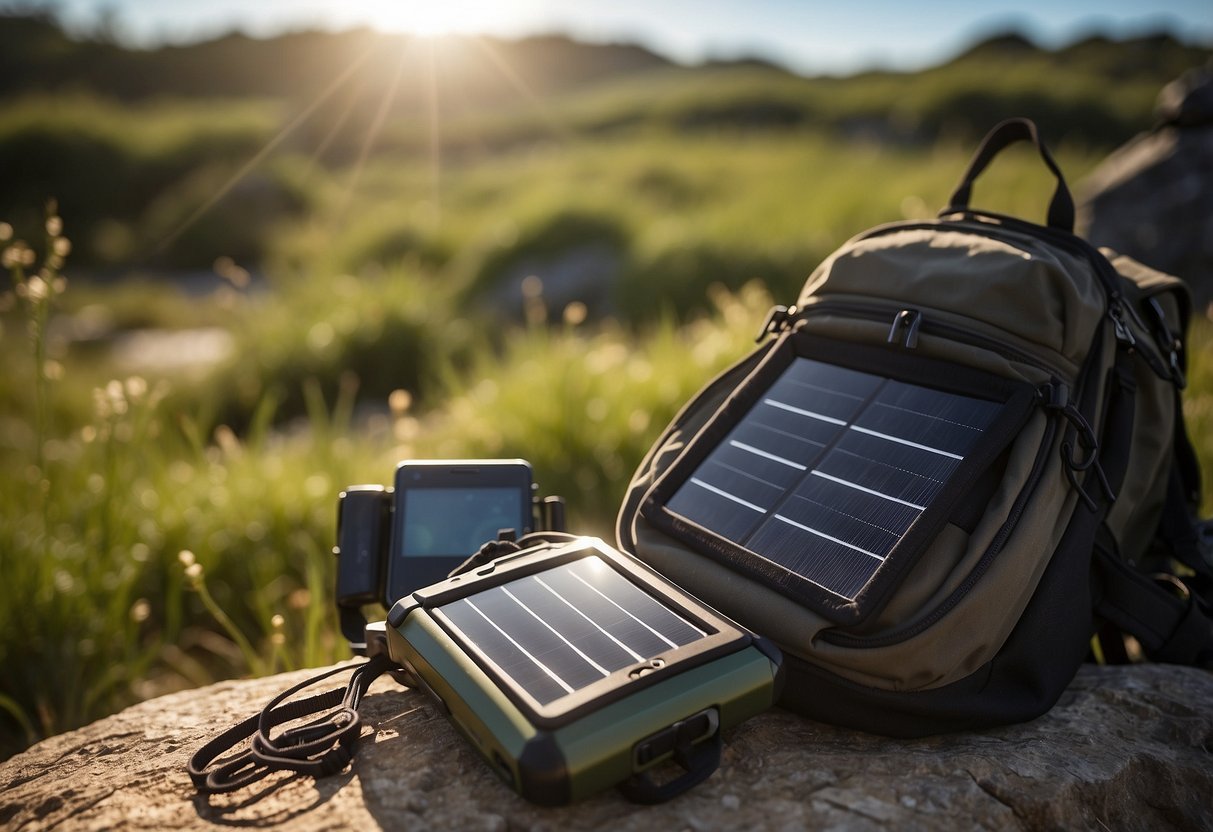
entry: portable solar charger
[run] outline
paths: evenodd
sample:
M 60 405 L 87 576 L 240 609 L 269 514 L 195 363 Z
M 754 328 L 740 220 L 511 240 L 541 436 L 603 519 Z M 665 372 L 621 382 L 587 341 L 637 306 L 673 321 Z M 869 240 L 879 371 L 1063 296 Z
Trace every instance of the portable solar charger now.
M 399 599 L 385 623 L 367 628 L 373 652 L 384 650 L 436 702 L 502 779 L 525 798 L 546 805 L 564 805 L 614 785 L 639 803 L 663 801 L 706 779 L 720 762 L 721 732 L 774 705 L 782 682 L 781 655 L 772 643 L 747 632 L 694 600 L 644 565 L 594 538 L 534 535 L 519 542 L 531 546 Z M 672 780 L 658 784 L 648 772 L 671 759 L 683 770 Z

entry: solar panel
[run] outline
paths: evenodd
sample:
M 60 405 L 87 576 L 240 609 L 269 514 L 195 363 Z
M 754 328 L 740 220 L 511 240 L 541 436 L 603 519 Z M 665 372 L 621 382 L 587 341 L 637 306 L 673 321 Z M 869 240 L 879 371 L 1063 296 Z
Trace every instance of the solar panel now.
M 997 433 L 1006 425 L 997 423 L 1008 403 L 948 392 L 805 357 L 794 358 L 712 448 L 691 454 L 693 468 L 676 473 L 664 510 L 739 549 L 750 559 L 759 558 L 758 570 L 785 585 L 805 582 L 842 601 L 853 601 L 869 585 L 916 523 L 929 512 L 966 461 L 988 433 Z M 678 523 L 675 530 L 685 533 L 686 523 Z
M 541 705 L 548 705 L 605 678 L 618 669 L 630 667 L 706 637 L 707 633 L 618 573 L 595 554 L 493 587 L 438 607 L 434 613 L 468 645 L 492 664 Z

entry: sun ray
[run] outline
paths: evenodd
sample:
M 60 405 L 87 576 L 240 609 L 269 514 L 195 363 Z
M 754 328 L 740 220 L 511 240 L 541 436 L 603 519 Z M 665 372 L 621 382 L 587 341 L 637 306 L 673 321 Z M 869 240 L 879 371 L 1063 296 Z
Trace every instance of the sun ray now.
M 354 90 L 347 96 L 346 103 L 313 152 L 309 156 L 303 174 L 304 179 L 310 177 L 322 156 L 328 149 L 342 129 L 366 91 L 367 80 L 364 76 Z
M 532 105 L 537 113 L 562 140 L 573 143 L 579 139 L 575 131 L 555 113 L 505 59 L 483 36 L 473 36 L 468 39 L 488 56 L 505 77 Z
M 441 222 L 442 201 L 441 196 L 441 144 L 438 79 L 434 41 L 430 39 L 427 44 L 425 88 L 428 119 L 431 188 L 431 199 L 434 209 L 436 221 Z
M 275 135 L 234 174 L 205 202 L 195 210 L 153 249 L 154 254 L 163 253 L 187 230 L 226 196 L 237 184 L 263 161 L 326 101 L 351 78 L 354 73 L 370 58 L 371 50 L 365 50 L 315 98 Z
M 335 231 L 341 227 L 368 158 L 375 141 L 386 119 L 394 99 L 403 71 L 405 61 L 411 41 L 406 41 L 401 49 L 393 75 L 370 125 L 345 189 L 333 217 L 332 226 Z

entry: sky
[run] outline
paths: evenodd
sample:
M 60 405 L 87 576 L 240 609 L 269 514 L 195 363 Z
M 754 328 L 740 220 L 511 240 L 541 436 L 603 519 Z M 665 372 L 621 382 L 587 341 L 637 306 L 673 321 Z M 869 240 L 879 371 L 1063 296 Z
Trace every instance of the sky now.
M 982 37 L 1015 28 L 1045 46 L 1058 46 L 1094 32 L 1119 37 L 1166 30 L 1188 41 L 1213 45 L 1213 0 L 1035 0 L 1006 4 L 951 0 L 829 0 L 559 0 L 46 0 L 72 28 L 86 32 L 107 14 L 124 42 L 147 46 L 202 39 L 236 29 L 262 37 L 297 28 L 341 29 L 365 24 L 389 31 L 425 34 L 489 34 L 508 37 L 559 31 L 592 41 L 637 42 L 676 60 L 694 64 L 710 58 L 764 57 L 806 74 L 846 74 L 870 68 L 915 70 L 947 59 Z

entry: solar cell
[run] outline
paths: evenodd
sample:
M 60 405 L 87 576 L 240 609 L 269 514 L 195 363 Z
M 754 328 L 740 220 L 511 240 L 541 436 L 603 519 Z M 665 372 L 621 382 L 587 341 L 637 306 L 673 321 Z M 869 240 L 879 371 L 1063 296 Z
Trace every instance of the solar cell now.
M 669 497 L 667 510 L 836 596 L 852 601 L 868 584 L 912 526 L 930 507 L 1002 411 L 1004 403 L 943 391 L 797 356 Z
M 508 582 L 438 607 L 434 612 L 470 646 L 495 665 L 541 705 L 547 705 L 605 678 L 618 669 L 629 667 L 705 637 L 705 632 L 611 568 L 599 556 L 589 556 Z

